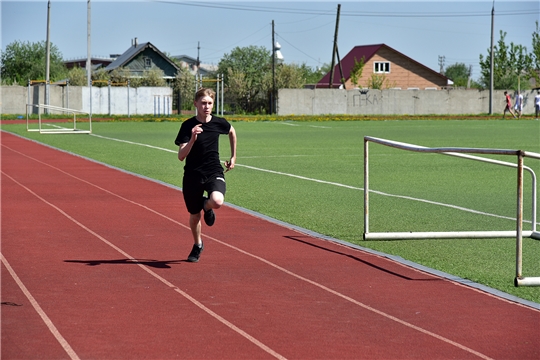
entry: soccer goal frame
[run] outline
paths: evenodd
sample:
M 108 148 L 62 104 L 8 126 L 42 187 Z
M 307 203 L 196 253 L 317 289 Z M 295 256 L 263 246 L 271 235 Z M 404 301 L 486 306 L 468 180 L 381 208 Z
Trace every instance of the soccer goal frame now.
M 417 239 L 441 239 L 464 238 L 516 238 L 516 276 L 514 282 L 514 286 L 540 286 L 540 277 L 522 277 L 522 242 L 523 237 L 540 240 L 540 232 L 536 230 L 537 207 L 537 181 L 535 173 L 531 168 L 524 165 L 524 157 L 540 159 L 540 154 L 521 150 L 446 147 L 442 148 L 432 148 L 368 136 L 364 136 L 364 232 L 363 236 L 365 240 L 394 240 Z M 369 225 L 369 146 L 370 142 L 402 150 L 427 153 L 436 153 L 503 166 L 517 168 L 517 183 L 516 230 L 506 231 L 460 231 L 438 232 L 369 232 Z M 532 178 L 532 231 L 523 231 L 523 174 L 524 170 L 530 173 Z M 517 157 L 517 163 L 511 163 L 473 155 L 469 154 L 481 154 L 512 155 Z
M 27 131 L 32 132 L 38 132 L 41 134 L 70 134 L 74 133 L 81 134 L 88 134 L 92 133 L 92 120 L 91 115 L 85 112 L 77 110 L 50 105 L 40 104 L 26 104 L 26 121 Z M 52 128 L 43 128 L 42 119 L 41 115 L 43 109 L 51 110 L 56 112 L 67 113 L 73 116 L 72 127 L 68 128 L 64 127 Z M 88 130 L 77 129 L 77 116 L 82 114 L 88 115 L 89 126 Z M 29 113 L 33 112 L 29 109 L 36 108 L 38 109 L 38 128 L 32 128 L 30 125 Z

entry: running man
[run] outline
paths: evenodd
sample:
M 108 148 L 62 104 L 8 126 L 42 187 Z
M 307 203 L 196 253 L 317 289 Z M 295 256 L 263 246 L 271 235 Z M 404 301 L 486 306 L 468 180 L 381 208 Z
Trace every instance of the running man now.
M 184 199 L 187 209 L 190 214 L 189 222 L 194 242 L 192 250 L 188 257 L 187 262 L 198 262 L 203 249 L 203 242 L 201 236 L 201 212 L 204 213 L 204 220 L 207 226 L 213 226 L 215 219 L 215 214 L 213 210 L 223 206 L 226 189 L 224 170 L 220 162 L 219 153 L 219 135 L 228 135 L 230 144 L 231 154 L 230 159 L 224 163 L 226 172 L 234 168 L 236 160 L 236 149 L 237 139 L 235 130 L 228 121 L 223 118 L 212 115 L 215 97 L 215 93 L 212 89 L 202 88 L 196 92 L 194 103 L 197 111 L 197 115 L 183 122 L 174 143 L 179 146 L 178 157 L 180 161 L 186 160 L 184 168 L 183 186 L 182 190 Z M 206 190 L 207 196 L 203 196 Z

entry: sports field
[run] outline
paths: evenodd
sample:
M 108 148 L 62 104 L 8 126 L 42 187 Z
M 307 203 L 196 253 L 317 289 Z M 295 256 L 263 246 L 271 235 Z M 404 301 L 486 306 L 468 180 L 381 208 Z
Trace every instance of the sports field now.
M 514 287 L 515 265 L 515 239 L 363 241 L 363 136 L 371 136 L 431 147 L 464 147 L 518 149 L 540 153 L 540 122 L 532 120 L 447 121 L 410 120 L 405 121 L 252 122 L 232 122 L 238 133 L 238 155 L 236 168 L 227 175 L 228 188 L 226 198 L 229 203 L 320 234 L 393 255 L 532 301 L 540 303 L 540 287 Z M 371 194 L 370 231 L 515 230 L 516 204 L 516 170 L 433 154 L 410 153 L 371 144 L 370 151 L 370 188 L 376 192 Z M 182 175 L 182 165 L 176 158 L 177 148 L 173 142 L 180 125 L 176 122 L 93 122 L 93 135 L 43 135 L 26 131 L 26 125 L 2 125 L 4 130 L 141 175 L 180 187 Z M 540 276 L 540 243 L 536 240 L 524 239 L 523 271 L 525 276 Z M 525 229 L 531 229 L 531 183 L 529 175 L 525 175 L 524 208 Z M 540 161 L 527 158 L 525 164 L 540 174 Z M 229 150 L 227 141 L 222 141 L 221 154 L 225 160 Z M 514 163 L 515 158 L 493 157 Z

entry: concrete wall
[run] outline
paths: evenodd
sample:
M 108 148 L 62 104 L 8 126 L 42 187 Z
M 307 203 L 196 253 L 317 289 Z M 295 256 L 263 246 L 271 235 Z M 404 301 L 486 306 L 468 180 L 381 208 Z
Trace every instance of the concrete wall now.
M 50 85 L 49 104 L 81 111 L 94 114 L 107 115 L 125 115 L 172 114 L 172 89 L 167 87 L 142 87 L 138 88 L 116 87 L 91 87 L 92 98 L 90 101 L 90 91 L 88 87 L 66 86 L 60 86 Z M 19 86 L 1 86 L 1 93 L 0 114 L 26 114 L 26 104 L 45 104 L 45 85 L 27 87 Z M 37 108 L 32 107 L 31 113 L 37 113 Z
M 278 115 L 313 115 L 336 114 L 363 115 L 388 115 L 392 114 L 415 115 L 440 114 L 480 114 L 489 112 L 489 91 L 469 90 L 385 90 L 359 89 L 351 90 L 329 89 L 280 89 L 278 93 Z M 502 113 L 505 106 L 504 90 L 498 90 L 493 92 L 493 113 Z M 523 114 L 534 114 L 534 103 L 535 91 L 528 90 L 523 92 L 524 100 Z

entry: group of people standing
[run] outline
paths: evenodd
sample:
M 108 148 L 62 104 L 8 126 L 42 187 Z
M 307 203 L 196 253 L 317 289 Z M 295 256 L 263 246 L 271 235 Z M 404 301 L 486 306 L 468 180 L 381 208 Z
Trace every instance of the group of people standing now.
M 516 92 L 514 108 L 515 110 L 515 114 L 512 110 L 512 102 L 511 97 L 506 90 L 504 93 L 506 102 L 505 108 L 503 114 L 503 119 L 508 111 L 515 118 L 521 118 L 522 113 L 523 109 L 523 95 L 518 91 Z M 539 89 L 534 99 L 535 109 L 535 116 L 537 120 L 539 117 L 540 109 L 540 91 Z

